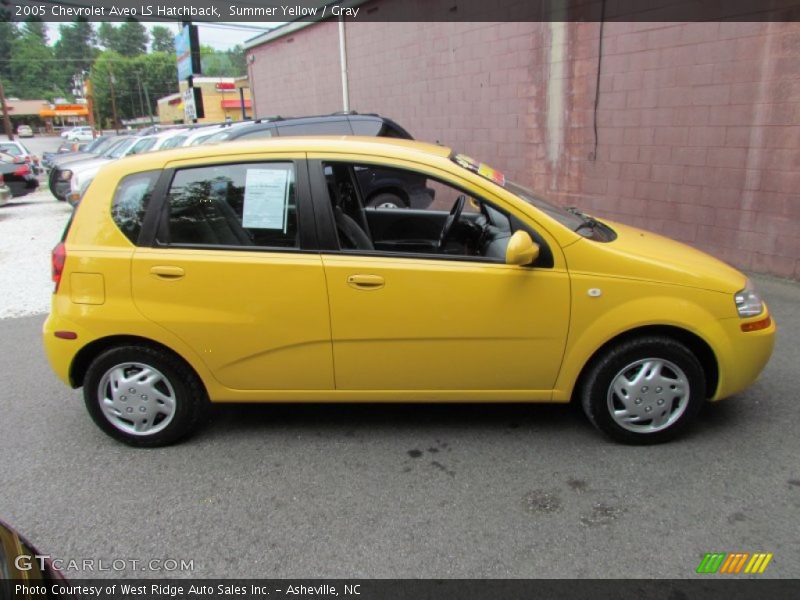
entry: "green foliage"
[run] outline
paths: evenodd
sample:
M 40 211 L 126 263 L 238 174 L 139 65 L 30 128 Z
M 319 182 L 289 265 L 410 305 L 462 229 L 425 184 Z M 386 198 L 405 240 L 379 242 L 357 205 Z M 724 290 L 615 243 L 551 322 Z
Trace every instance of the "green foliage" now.
M 143 24 L 131 19 L 122 24 L 118 29 L 116 37 L 116 47 L 112 48 L 124 56 L 137 56 L 146 52 L 149 38 L 147 30 Z
M 55 82 L 62 89 L 71 91 L 74 77 L 88 72 L 98 51 L 96 47 L 96 36 L 92 25 L 84 19 L 80 19 L 73 23 L 59 26 L 60 37 L 54 46 L 54 54 L 59 63 L 59 67 L 53 74 Z
M 243 47 L 238 45 L 231 49 L 226 51 L 218 51 L 209 46 L 201 45 L 201 63 L 202 75 L 210 77 L 236 77 L 246 75 L 247 71 Z
M 36 21 L 27 21 L 20 29 L 19 34 L 11 42 L 11 59 L 6 88 L 6 95 L 24 98 L 41 98 L 50 99 L 63 93 L 63 89 L 58 84 L 58 77 L 54 77 L 58 68 L 54 60 L 53 49 L 47 45 L 46 29 L 43 23 Z
M 110 49 L 98 54 L 91 71 L 91 76 L 95 97 L 95 109 L 103 122 L 110 122 L 112 117 L 111 87 L 113 75 L 113 85 L 116 98 L 118 118 L 123 119 L 148 116 L 147 101 L 149 97 L 151 114 L 156 115 L 158 98 L 178 91 L 174 54 L 159 52 L 133 57 L 126 57 Z
M 12 48 L 14 41 L 18 36 L 18 32 L 16 26 L 11 22 L 0 19 L 0 77 L 2 77 L 7 86 L 9 83 L 8 79 L 10 75 L 11 66 Z
M 133 19 L 129 19 L 117 27 L 111 23 L 105 22 L 101 23 L 97 32 L 97 38 L 101 46 L 107 50 L 110 50 L 122 55 L 131 57 L 143 54 L 147 51 L 149 36 L 145 26 Z
M 117 29 L 111 22 L 101 22 L 97 31 L 97 40 L 102 47 L 108 50 L 113 49 L 116 45 Z
M 151 30 L 151 50 L 154 52 L 161 52 L 174 53 L 174 34 L 167 27 L 161 26 L 154 26 Z

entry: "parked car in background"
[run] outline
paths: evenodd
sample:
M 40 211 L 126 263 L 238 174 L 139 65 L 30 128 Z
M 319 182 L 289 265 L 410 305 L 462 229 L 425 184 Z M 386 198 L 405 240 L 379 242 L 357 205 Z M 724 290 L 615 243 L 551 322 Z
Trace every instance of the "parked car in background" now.
M 89 141 L 94 139 L 93 131 L 91 127 L 87 126 L 79 126 L 62 133 L 61 136 L 66 138 L 69 141 Z
M 74 161 L 66 161 L 62 163 L 56 163 L 51 170 L 48 180 L 50 190 L 59 201 L 66 201 L 71 189 L 70 182 L 73 176 L 73 168 L 77 168 L 84 164 L 96 161 L 106 162 L 122 156 L 124 151 L 132 145 L 137 138 L 133 136 L 115 136 L 100 154 L 91 154 L 81 157 Z
M 5 205 L 9 201 L 12 196 L 10 188 L 5 184 L 4 177 L 2 173 L 0 173 L 0 206 Z
M 12 196 L 16 197 L 23 196 L 37 189 L 39 184 L 38 179 L 27 162 L 23 158 L 0 152 L 0 173 L 6 186 L 10 189 Z
M 118 158 L 157 151 L 180 143 L 182 138 L 185 142 L 186 137 L 182 130 L 172 129 L 158 133 L 140 137 L 121 154 Z M 75 206 L 100 169 L 108 161 L 91 161 L 72 168 L 73 175 L 70 180 L 70 191 L 67 196 L 67 200 Z
M 362 114 L 351 112 L 290 118 L 272 117 L 241 123 L 234 127 L 229 126 L 198 141 L 206 144 L 238 140 L 242 141 L 275 137 L 333 135 L 381 137 L 404 139 L 413 139 L 410 133 L 394 121 L 377 114 Z M 434 191 L 426 187 L 425 179 L 410 172 L 403 172 L 404 180 L 399 180 L 397 173 L 373 169 L 368 171 L 357 170 L 356 175 L 365 195 L 365 204 L 370 207 L 389 208 L 426 208 L 434 199 Z
M 17 136 L 22 137 L 29 138 L 34 136 L 33 130 L 30 126 L 26 125 L 20 125 L 17 129 Z
M 105 151 L 118 136 L 108 135 L 98 136 L 93 142 L 68 142 L 62 146 L 69 146 L 69 148 L 63 151 L 61 146 L 56 153 L 43 153 L 42 162 L 43 166 L 49 171 L 55 167 L 71 162 L 96 156 Z
M 31 152 L 21 141 L 17 140 L 12 141 L 8 140 L 0 140 L 0 151 L 11 155 L 21 157 L 31 167 L 35 174 L 40 174 L 43 170 L 39 157 Z
M 273 137 L 330 135 L 347 135 L 409 139 L 413 139 L 410 133 L 391 119 L 377 114 L 362 114 L 351 112 L 326 115 L 295 117 L 271 117 L 240 123 L 235 127 L 228 126 L 208 139 L 208 142 L 261 139 Z
M 88 414 L 105 433 L 132 446 L 158 446 L 178 441 L 203 423 L 211 402 L 569 402 L 574 398 L 597 428 L 616 441 L 633 444 L 660 444 L 684 432 L 705 402 L 733 396 L 753 383 L 771 357 L 777 329 L 768 308 L 745 275 L 709 255 L 656 234 L 554 205 L 487 165 L 439 145 L 377 138 L 282 138 L 178 149 L 127 158 L 103 167 L 52 253 L 54 296 L 42 336 L 47 356 L 58 377 L 70 387 L 82 387 Z M 438 192 L 435 203 L 422 210 L 367 207 L 355 170 L 412 171 Z

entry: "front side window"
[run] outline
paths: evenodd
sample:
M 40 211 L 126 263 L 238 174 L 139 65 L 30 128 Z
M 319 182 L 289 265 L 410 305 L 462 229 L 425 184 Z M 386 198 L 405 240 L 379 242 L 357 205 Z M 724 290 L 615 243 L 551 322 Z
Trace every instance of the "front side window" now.
M 150 171 L 127 176 L 122 179 L 115 192 L 111 209 L 112 217 L 115 223 L 130 241 L 135 244 L 138 240 L 144 216 L 151 198 L 154 186 L 161 171 Z
M 364 164 L 332 162 L 323 164 L 340 249 L 346 251 L 362 251 L 395 254 L 429 255 L 433 257 L 456 258 L 504 262 L 508 241 L 513 232 L 512 221 L 505 212 L 484 199 L 472 195 L 453 185 L 415 171 Z
M 295 165 L 289 162 L 228 164 L 177 170 L 167 196 L 168 215 L 165 227 L 159 235 L 159 243 L 184 245 L 299 248 L 297 207 L 295 184 Z

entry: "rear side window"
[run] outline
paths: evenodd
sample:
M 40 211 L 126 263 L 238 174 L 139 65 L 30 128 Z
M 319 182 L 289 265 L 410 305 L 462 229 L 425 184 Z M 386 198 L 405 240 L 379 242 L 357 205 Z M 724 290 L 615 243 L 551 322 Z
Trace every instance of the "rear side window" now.
M 151 171 L 131 175 L 124 177 L 118 186 L 113 198 L 111 210 L 112 218 L 119 228 L 132 243 L 137 244 L 144 216 L 160 171 Z
M 351 125 L 354 135 L 375 137 L 380 134 L 382 127 L 382 122 L 378 120 L 356 119 L 351 120 Z
M 179 170 L 175 174 L 168 193 L 168 214 L 166 226 L 159 229 L 159 242 L 182 245 L 299 248 L 294 164 L 290 162 L 261 163 L 228 164 Z

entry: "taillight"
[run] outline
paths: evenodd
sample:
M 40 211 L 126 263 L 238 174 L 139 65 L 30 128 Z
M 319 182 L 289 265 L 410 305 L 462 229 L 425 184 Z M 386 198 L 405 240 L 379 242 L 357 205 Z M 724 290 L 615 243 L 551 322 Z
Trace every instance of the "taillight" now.
M 53 248 L 51 256 L 52 274 L 52 280 L 55 284 L 54 293 L 57 293 L 64 267 L 67 253 L 66 252 L 65 243 L 61 242 Z
M 14 175 L 19 176 L 24 176 L 30 174 L 30 167 L 26 164 L 24 164 L 18 168 L 14 171 Z

